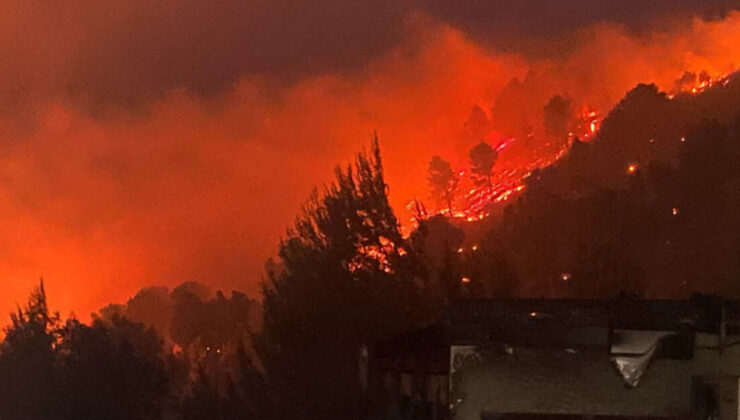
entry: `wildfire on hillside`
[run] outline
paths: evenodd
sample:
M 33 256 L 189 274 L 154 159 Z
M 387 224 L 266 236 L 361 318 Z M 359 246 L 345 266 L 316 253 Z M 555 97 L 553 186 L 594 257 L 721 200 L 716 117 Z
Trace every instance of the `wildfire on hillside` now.
M 677 96 L 684 95 L 694 95 L 702 93 L 711 88 L 716 86 L 727 87 L 731 81 L 732 74 L 728 73 L 713 77 L 708 72 L 704 71 L 698 75 L 691 72 L 687 72 L 680 78 L 676 82 L 675 86 L 668 95 L 668 99 L 673 99 Z
M 587 142 L 593 141 L 597 136 L 601 127 L 602 115 L 600 111 L 584 105 L 580 114 L 575 117 L 566 141 L 559 144 L 553 139 L 544 142 L 544 146 L 531 151 L 531 159 L 522 160 L 506 159 L 493 172 L 490 185 L 476 186 L 470 182 L 470 174 L 465 170 L 457 172 L 462 186 L 468 186 L 453 202 L 451 208 L 441 209 L 434 214 L 448 215 L 457 220 L 470 223 L 480 222 L 490 216 L 492 210 L 496 205 L 507 202 L 518 196 L 525 188 L 525 180 L 537 169 L 546 167 L 561 159 L 567 153 L 574 141 Z M 672 100 L 680 96 L 700 94 L 712 88 L 724 88 L 731 84 L 733 73 L 724 74 L 712 77 L 708 72 L 702 72 L 698 75 L 687 71 L 676 83 L 675 87 L 665 96 Z M 497 145 L 493 148 L 500 155 L 506 157 L 507 149 L 519 142 L 517 138 L 496 139 L 496 134 L 492 132 L 486 137 L 486 141 Z M 637 172 L 637 163 L 631 163 L 626 171 L 630 174 Z M 527 136 L 531 138 L 542 134 L 531 131 Z M 412 201 L 406 209 L 411 209 L 416 202 Z M 412 222 L 416 222 L 412 217 Z

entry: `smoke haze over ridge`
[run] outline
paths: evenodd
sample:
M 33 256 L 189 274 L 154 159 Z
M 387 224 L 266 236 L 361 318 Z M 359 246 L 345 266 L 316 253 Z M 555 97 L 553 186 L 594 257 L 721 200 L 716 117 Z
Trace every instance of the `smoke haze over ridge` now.
M 733 1 L 624 2 L 615 10 L 605 2 L 570 1 L 563 3 L 550 27 L 541 20 L 551 9 L 538 14 L 502 0 L 473 10 L 473 3 L 380 1 L 356 6 L 341 1 L 303 2 L 171 1 L 156 2 L 75 2 L 75 8 L 43 2 L 7 0 L 0 28 L 0 210 L 3 218 L 0 263 L 5 292 L 0 299 L 0 309 L 10 310 L 43 274 L 54 306 L 83 316 L 110 301 L 120 301 L 145 284 L 173 285 L 189 280 L 256 293 L 262 265 L 314 185 L 328 181 L 334 164 L 347 161 L 378 131 L 383 149 L 394 208 L 403 215 L 403 205 L 415 196 L 426 198 L 425 167 L 431 154 L 445 155 L 458 164 L 464 163 L 469 144 L 461 129 L 475 104 L 488 112 L 514 77 L 523 82 L 514 99 L 534 121 L 550 96 L 562 93 L 605 112 L 637 82 L 655 82 L 665 89 L 686 70 L 722 74 L 740 66 L 740 16 Z M 540 46 L 550 42 L 559 47 L 545 53 Z

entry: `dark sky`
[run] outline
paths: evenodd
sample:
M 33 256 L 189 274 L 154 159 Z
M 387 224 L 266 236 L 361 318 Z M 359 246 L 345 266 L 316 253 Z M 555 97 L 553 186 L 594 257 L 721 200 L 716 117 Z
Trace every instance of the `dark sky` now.
M 194 93 L 207 95 L 225 92 L 246 75 L 264 76 L 279 84 L 292 83 L 305 76 L 329 72 L 349 72 L 359 69 L 405 39 L 404 21 L 420 11 L 462 30 L 483 45 L 511 51 L 539 54 L 552 53 L 552 38 L 565 36 L 582 26 L 602 21 L 621 22 L 636 30 L 642 30 L 664 20 L 692 15 L 717 17 L 740 5 L 740 0 L 487 0 L 383 0 L 361 1 L 331 0 L 306 1 L 284 0 L 159 0 L 49 2 L 42 0 L 6 0 L 4 10 L 13 9 L 2 19 L 4 28 L 0 34 L 0 87 L 1 103 L 8 105 L 46 95 L 70 95 L 81 103 L 99 111 L 102 104 L 117 108 L 149 102 L 172 88 L 185 88 Z
M 534 39 L 568 35 L 572 31 L 584 26 L 600 22 L 618 22 L 636 31 L 641 31 L 672 22 L 677 19 L 685 24 L 687 17 L 698 16 L 707 19 L 721 18 L 730 11 L 740 7 L 740 1 L 736 0 L 531 0 L 522 1 L 513 0 L 419 0 L 428 13 L 463 30 L 479 41 L 493 46 L 516 49 L 529 47 L 529 43 Z

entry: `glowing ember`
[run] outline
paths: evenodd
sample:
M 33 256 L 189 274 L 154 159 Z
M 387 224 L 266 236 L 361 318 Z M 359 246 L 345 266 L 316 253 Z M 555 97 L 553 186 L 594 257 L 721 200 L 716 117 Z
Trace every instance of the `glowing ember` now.
M 630 163 L 627 168 L 627 172 L 630 174 L 634 174 L 636 173 L 638 169 L 638 165 L 634 163 Z
M 571 279 L 572 275 L 569 273 L 563 273 L 562 275 L 561 273 L 560 279 L 563 281 L 569 281 Z
M 468 277 L 462 277 L 461 280 L 462 283 L 467 284 L 471 282 L 471 279 Z
M 673 216 L 678 216 L 680 212 L 679 208 L 675 207 L 673 207 L 671 211 L 671 212 Z
M 364 269 L 372 269 L 376 267 L 386 273 L 390 274 L 395 273 L 389 257 L 393 255 L 404 256 L 408 254 L 406 250 L 396 244 L 389 239 L 383 236 L 378 236 L 378 245 L 372 244 L 364 244 L 359 246 L 353 259 L 347 264 L 347 268 L 352 272 Z

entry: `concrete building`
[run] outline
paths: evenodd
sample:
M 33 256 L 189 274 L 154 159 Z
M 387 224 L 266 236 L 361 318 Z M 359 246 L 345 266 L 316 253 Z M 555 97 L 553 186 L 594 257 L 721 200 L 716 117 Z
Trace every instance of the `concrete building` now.
M 738 408 L 738 380 L 740 376 L 740 303 L 699 296 L 689 300 L 679 301 L 621 298 L 607 301 L 587 300 L 467 300 L 451 306 L 443 322 L 372 346 L 366 352 L 366 418 L 391 419 L 562 419 L 578 418 L 617 419 L 740 419 Z

